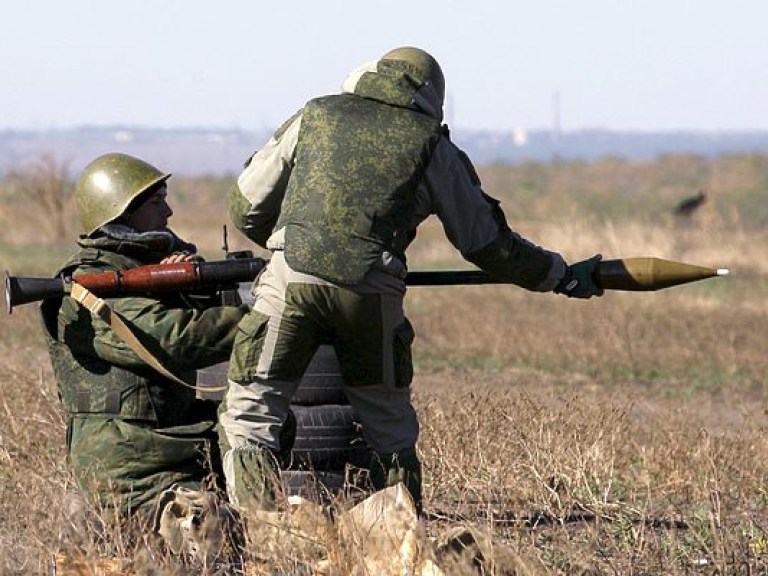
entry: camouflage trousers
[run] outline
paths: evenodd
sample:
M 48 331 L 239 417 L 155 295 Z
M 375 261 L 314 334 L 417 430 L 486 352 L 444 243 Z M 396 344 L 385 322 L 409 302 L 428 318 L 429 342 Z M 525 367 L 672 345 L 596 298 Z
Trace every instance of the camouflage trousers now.
M 288 418 L 291 399 L 319 344 L 332 343 L 338 357 L 346 393 L 362 424 L 363 437 L 375 452 L 388 455 L 413 451 L 419 432 L 418 420 L 411 402 L 412 356 L 413 330 L 403 311 L 404 282 L 383 272 L 372 272 L 362 284 L 352 288 L 340 286 L 291 270 L 278 250 L 273 256 L 268 267 L 258 280 L 254 309 L 240 322 L 230 361 L 229 385 L 220 416 L 222 450 L 229 495 L 236 498 L 237 468 L 252 459 L 236 457 L 234 452 L 247 451 L 255 446 L 267 448 L 275 455 L 281 452 L 280 433 Z
M 110 417 L 72 417 L 68 425 L 68 459 L 81 490 L 100 508 L 117 508 L 121 515 L 129 516 L 139 510 L 149 509 L 157 495 L 174 485 L 197 489 L 213 478 L 221 475 L 221 463 L 216 433 L 215 410 L 211 410 L 212 419 L 170 428 L 154 428 Z

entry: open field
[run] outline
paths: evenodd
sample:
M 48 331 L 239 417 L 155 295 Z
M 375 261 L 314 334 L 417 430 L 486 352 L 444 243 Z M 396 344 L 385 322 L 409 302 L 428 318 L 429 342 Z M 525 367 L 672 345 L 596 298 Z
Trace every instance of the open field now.
M 410 288 L 406 309 L 416 330 L 414 392 L 423 427 L 419 449 L 424 465 L 428 533 L 437 537 L 456 525 L 472 526 L 493 536 L 497 556 L 484 559 L 488 574 L 768 574 L 768 443 L 766 414 L 768 361 L 768 157 L 745 156 L 711 160 L 678 156 L 639 166 L 610 159 L 600 163 L 487 167 L 480 172 L 489 193 L 501 199 L 513 229 L 574 261 L 601 251 L 605 257 L 654 256 L 731 269 L 733 275 L 651 293 L 613 293 L 584 302 L 547 294 L 531 294 L 512 286 Z M 0 574 L 45 573 L 51 554 L 69 545 L 60 543 L 65 491 L 72 487 L 64 459 L 64 423 L 34 306 L 27 305 L 0 321 Z M 35 203 L 0 187 L 0 267 L 21 275 L 49 274 L 73 247 L 63 239 L 48 236 Z M 181 235 L 196 240 L 207 258 L 219 258 L 227 181 L 179 181 L 175 193 L 172 180 L 171 201 L 177 213 L 172 222 Z M 421 231 L 411 253 L 411 269 L 461 267 L 462 263 L 433 221 Z M 87 542 L 87 554 L 134 555 L 134 548 L 118 534 L 109 542 Z M 677 201 L 702 189 L 710 199 L 688 219 L 670 214 Z M 276 573 L 302 573 L 298 559 L 273 558 Z M 230 229 L 230 249 L 251 247 Z

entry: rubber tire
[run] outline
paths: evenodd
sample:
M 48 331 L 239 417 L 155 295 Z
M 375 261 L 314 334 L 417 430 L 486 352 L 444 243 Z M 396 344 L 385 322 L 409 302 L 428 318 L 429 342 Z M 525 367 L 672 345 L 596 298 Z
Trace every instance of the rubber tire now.
M 229 362 L 223 362 L 197 371 L 197 386 L 226 386 L 228 381 L 227 377 Z
M 225 387 L 229 384 L 227 377 L 229 362 L 223 362 L 197 371 L 197 377 L 196 382 L 198 387 L 204 388 L 209 387 Z M 197 398 L 220 401 L 224 399 L 225 390 L 211 391 L 197 390 Z
M 291 461 L 287 467 L 292 470 L 343 471 L 347 464 L 359 467 L 367 468 L 370 464 L 372 452 L 361 436 L 359 426 L 352 407 L 347 405 L 324 405 L 311 407 L 291 406 L 297 421 L 296 439 L 291 454 Z
M 317 502 L 327 500 L 342 493 L 345 487 L 345 472 L 318 472 L 287 470 L 281 472 L 281 478 L 285 494 L 289 496 L 299 496 Z
M 333 405 L 348 405 L 349 402 L 345 393 L 339 364 L 333 347 L 329 345 L 322 345 L 311 361 L 292 400 L 292 404 L 302 406 Z M 197 371 L 197 385 L 203 387 L 227 386 L 228 361 Z M 223 392 L 199 392 L 198 395 L 203 398 L 218 400 L 223 399 Z
M 307 406 L 334 405 L 348 405 L 349 401 L 344 391 L 344 385 L 340 367 L 336 354 L 332 346 L 328 345 L 321 345 L 310 363 L 292 400 L 292 405 Z

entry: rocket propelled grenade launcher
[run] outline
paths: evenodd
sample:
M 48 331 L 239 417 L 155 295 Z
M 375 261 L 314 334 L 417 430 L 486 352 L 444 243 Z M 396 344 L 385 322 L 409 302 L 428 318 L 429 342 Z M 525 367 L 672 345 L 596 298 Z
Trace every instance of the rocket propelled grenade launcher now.
M 77 282 L 101 297 L 167 292 L 191 292 L 237 284 L 254 280 L 268 262 L 260 258 L 238 258 L 218 261 L 148 265 L 126 270 L 81 275 L 76 278 Z M 604 290 L 651 291 L 708 278 L 727 275 L 729 269 L 717 269 L 654 258 L 641 257 L 600 261 L 596 281 Z M 72 278 L 15 277 L 6 274 L 5 291 L 7 311 L 11 313 L 13 306 L 53 298 L 59 298 L 70 293 Z M 468 285 L 505 283 L 480 270 L 463 270 L 459 271 L 414 271 L 407 274 L 405 282 L 410 286 Z
M 79 275 L 74 280 L 100 297 L 121 296 L 151 293 L 191 292 L 235 286 L 239 283 L 255 279 L 268 262 L 260 258 L 237 258 L 210 262 L 192 261 L 164 264 L 155 264 L 136 267 L 131 269 Z M 13 306 L 53 298 L 60 298 L 70 292 L 73 279 L 66 277 L 45 278 L 31 277 L 16 277 L 6 274 L 5 285 L 5 292 L 7 311 L 11 314 Z

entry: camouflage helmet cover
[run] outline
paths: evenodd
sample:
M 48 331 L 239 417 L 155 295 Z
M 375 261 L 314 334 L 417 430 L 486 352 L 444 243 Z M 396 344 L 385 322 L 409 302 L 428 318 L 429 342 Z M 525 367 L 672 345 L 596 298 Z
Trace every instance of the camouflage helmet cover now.
M 110 153 L 98 157 L 86 166 L 77 180 L 75 198 L 80 219 L 87 235 L 124 214 L 133 201 L 141 195 L 169 178 L 172 174 L 163 172 L 144 161 L 130 155 L 119 153 Z
M 420 80 L 428 82 L 432 85 L 440 100 L 441 104 L 444 102 L 445 92 L 445 81 L 443 73 L 439 64 L 434 57 L 422 49 L 410 46 L 403 46 L 391 50 L 382 56 L 381 60 L 398 60 L 407 62 L 416 68 L 423 76 Z

